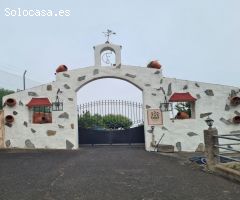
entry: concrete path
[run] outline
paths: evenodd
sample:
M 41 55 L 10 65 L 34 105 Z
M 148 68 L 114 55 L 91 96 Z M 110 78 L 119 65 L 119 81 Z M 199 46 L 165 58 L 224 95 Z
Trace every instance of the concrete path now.
M 199 170 L 183 164 L 178 158 L 170 157 L 144 151 L 142 148 L 124 147 L 99 147 L 93 148 L 88 147 L 75 151 L 61 151 L 43 152 L 21 153 L 14 153 L 0 152 L 0 200 L 7 200 L 79 200 L 147 200 L 231 200 L 239 200 L 240 196 L 240 185 L 229 181 L 214 175 L 205 173 Z

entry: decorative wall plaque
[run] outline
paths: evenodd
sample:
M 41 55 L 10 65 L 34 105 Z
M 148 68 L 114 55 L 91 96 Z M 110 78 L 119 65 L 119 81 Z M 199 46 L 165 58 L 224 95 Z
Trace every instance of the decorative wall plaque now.
M 147 112 L 148 121 L 148 125 L 161 125 L 163 124 L 163 120 L 162 113 L 160 109 L 148 109 Z

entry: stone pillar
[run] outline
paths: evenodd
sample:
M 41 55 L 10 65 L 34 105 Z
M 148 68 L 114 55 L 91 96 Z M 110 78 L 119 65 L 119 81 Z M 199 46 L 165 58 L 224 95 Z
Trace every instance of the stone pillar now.
M 205 149 L 205 153 L 207 160 L 207 165 L 208 169 L 213 170 L 214 170 L 215 165 L 219 162 L 219 157 L 215 156 L 215 155 L 219 154 L 219 150 L 216 146 L 215 148 L 214 145 L 219 145 L 218 138 L 213 136 L 218 135 L 218 132 L 216 128 L 211 128 L 207 130 L 204 130 L 204 135 Z

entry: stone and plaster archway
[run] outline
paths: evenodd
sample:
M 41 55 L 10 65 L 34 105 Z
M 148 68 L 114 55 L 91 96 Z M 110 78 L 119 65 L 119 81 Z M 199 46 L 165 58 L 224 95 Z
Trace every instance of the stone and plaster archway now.
M 57 82 L 65 83 L 62 88 L 63 94 L 67 94 L 72 97 L 73 97 L 74 101 L 72 102 L 72 106 L 68 112 L 72 113 L 71 117 L 77 119 L 77 114 L 76 110 L 77 106 L 77 92 L 85 85 L 91 82 L 99 79 L 108 78 L 113 78 L 123 80 L 128 82 L 135 86 L 142 91 L 143 97 L 144 119 L 144 126 L 149 129 L 149 127 L 146 122 L 147 122 L 146 117 L 146 109 L 152 107 L 149 105 L 155 105 L 152 97 L 156 94 L 152 94 L 148 89 L 151 88 L 151 84 L 147 82 L 145 84 L 142 80 L 142 77 L 148 77 L 148 81 L 149 80 L 153 81 L 155 78 L 156 84 L 159 80 L 159 73 L 155 74 L 156 70 L 151 70 L 149 69 L 147 74 L 145 68 L 138 67 L 132 66 L 121 66 L 121 68 L 99 67 L 95 66 L 91 66 L 86 68 L 74 70 L 62 73 L 57 74 Z M 147 131 L 145 131 L 145 140 L 148 140 L 148 143 L 151 143 L 151 137 L 147 137 L 146 134 Z M 159 106 L 156 101 L 155 106 L 157 109 Z M 75 119 L 75 125 L 77 128 L 77 122 Z M 75 131 L 76 136 L 78 134 L 77 129 Z
M 161 144 L 172 145 L 175 151 L 188 151 L 203 150 L 203 136 L 202 132 L 206 127 L 203 117 L 208 115 L 209 111 L 213 113 L 212 117 L 215 121 L 215 125 L 225 133 L 240 131 L 239 125 L 233 124 L 231 120 L 239 111 L 239 107 L 232 107 L 229 100 L 229 94 L 239 95 L 239 88 L 235 87 L 204 83 L 192 81 L 163 77 L 162 69 L 157 69 L 137 66 L 123 65 L 121 61 L 121 46 L 108 43 L 94 46 L 95 64 L 92 66 L 61 72 L 56 74 L 56 81 L 33 88 L 15 93 L 4 97 L 3 102 L 10 98 L 15 99 L 17 103 L 14 107 L 4 106 L 4 116 L 10 115 L 14 117 L 14 122 L 5 124 L 5 133 L 4 144 L 6 148 L 39 148 L 62 149 L 78 149 L 78 143 L 77 101 L 77 92 L 80 88 L 94 80 L 105 78 L 114 78 L 124 80 L 134 85 L 141 90 L 143 95 L 145 145 L 146 151 L 156 151 L 155 145 L 161 140 Z M 170 119 L 169 112 L 162 112 L 161 114 L 163 119 L 162 124 L 151 125 L 148 120 L 148 111 L 151 109 L 159 110 L 160 104 L 168 100 L 175 93 L 190 93 L 196 100 L 194 113 L 195 117 L 187 120 L 178 120 Z M 31 111 L 27 105 L 33 98 L 43 98 L 48 99 L 48 103 L 56 101 L 56 94 L 60 89 L 59 97 L 63 104 L 63 110 L 59 111 L 52 111 L 52 122 L 44 124 L 35 124 L 32 122 Z M 105 66 L 101 66 L 101 53 L 106 50 L 114 51 L 115 55 L 115 65 L 110 67 Z

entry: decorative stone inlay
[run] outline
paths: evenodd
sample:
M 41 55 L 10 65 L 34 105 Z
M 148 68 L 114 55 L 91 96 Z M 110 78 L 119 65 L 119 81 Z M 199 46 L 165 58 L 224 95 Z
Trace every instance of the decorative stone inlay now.
M 240 130 L 236 130 L 234 131 L 229 132 L 232 134 L 240 133 Z
M 214 96 L 213 90 L 209 89 L 208 89 L 206 90 L 205 91 L 206 95 L 210 96 Z
M 189 132 L 186 134 L 190 137 L 198 135 L 198 134 L 193 132 Z
M 204 152 L 205 148 L 203 143 L 199 143 L 198 147 L 196 148 L 195 152 Z
M 233 113 L 237 115 L 240 116 L 240 112 L 236 111 Z
M 220 122 L 221 121 L 227 125 L 230 125 L 232 123 L 230 121 L 225 119 L 226 118 L 221 117 L 223 118 L 220 118 Z
M 99 74 L 99 69 L 94 69 L 93 71 L 93 75 L 95 75 Z
M 156 93 L 152 93 L 152 96 L 156 96 Z
M 10 123 L 5 123 L 6 126 L 10 128 L 12 127 L 12 124 Z
M 172 84 L 170 83 L 169 82 L 167 95 L 170 96 L 172 93 Z
M 73 128 L 74 130 L 74 124 L 73 123 L 70 125 L 72 130 Z
M 151 107 L 152 106 L 146 105 L 146 109 L 150 109 Z
M 151 129 L 146 131 L 149 133 L 153 133 L 153 130 Z
M 168 129 L 164 126 L 162 126 L 162 130 L 163 130 L 167 131 Z
M 211 115 L 212 113 L 213 112 L 210 112 L 206 113 L 202 113 L 200 114 L 200 118 L 203 118 Z
M 161 85 L 163 83 L 163 79 L 161 79 L 160 82 Z
M 52 85 L 47 85 L 47 91 L 52 91 Z
M 152 85 L 150 84 L 145 84 L 146 87 L 150 87 Z
M 82 77 L 78 77 L 78 81 L 82 81 L 85 80 L 86 76 L 80 76 Z
M 230 109 L 230 107 L 227 103 L 225 106 L 225 111 L 229 111 Z
M 70 75 L 66 73 L 63 73 L 63 76 L 67 78 L 70 78 Z
M 131 78 L 135 78 L 137 76 L 132 74 L 127 73 L 124 75 Z
M 19 113 L 17 111 L 13 111 L 13 115 L 17 115 Z
M 60 114 L 58 118 L 63 118 L 68 119 L 69 118 L 69 114 L 67 112 L 63 112 L 65 113 Z
M 36 129 L 35 131 L 32 127 L 31 130 L 31 132 L 34 133 L 36 133 Z
M 155 74 L 160 74 L 160 71 L 155 71 L 154 75 Z
M 196 94 L 197 99 L 200 99 L 201 97 L 201 95 L 200 94 Z
M 58 123 L 58 127 L 62 129 L 63 127 L 64 129 L 64 126 L 59 124 Z
M 51 130 L 47 130 L 47 134 L 48 136 L 52 136 L 56 135 L 56 131 Z
M 195 83 L 196 88 L 197 87 L 201 87 L 200 86 L 198 83 Z
M 5 141 L 5 144 L 7 148 L 10 147 L 11 143 L 11 142 L 12 141 L 9 140 Z
M 66 149 L 72 149 L 74 146 L 69 140 L 66 140 Z
M 28 95 L 31 96 L 38 96 L 36 92 L 28 92 Z
M 25 142 L 25 144 L 26 148 L 33 149 L 35 148 L 35 146 L 28 138 Z
M 183 90 L 187 90 L 188 89 L 188 85 L 184 85 Z
M 28 124 L 25 120 L 23 124 L 25 127 L 28 127 Z
M 177 142 L 176 145 L 177 150 L 180 151 L 182 150 L 181 142 Z
M 68 84 L 64 84 L 64 88 L 66 89 L 70 89 L 70 86 Z
M 231 95 L 230 93 L 231 97 L 238 95 L 236 94 L 238 93 L 234 90 L 231 90 Z
M 69 101 L 73 101 L 73 98 L 68 98 Z
M 19 104 L 19 106 L 23 106 L 24 105 L 20 99 Z

